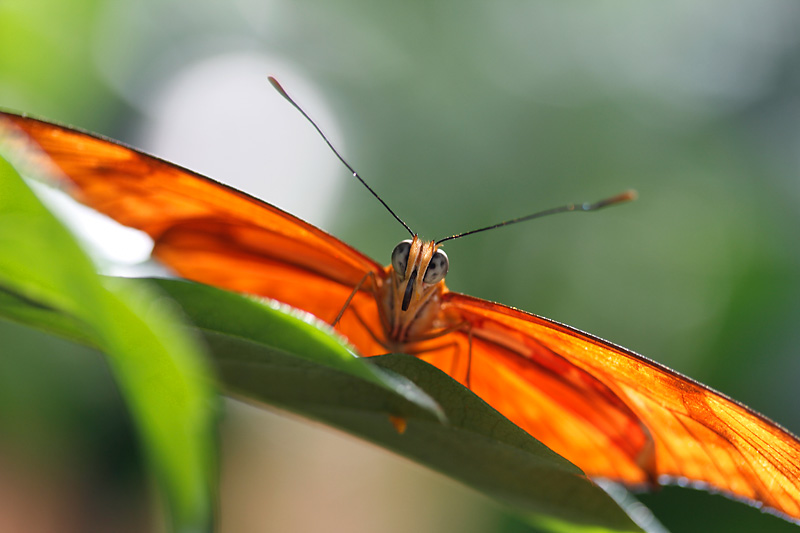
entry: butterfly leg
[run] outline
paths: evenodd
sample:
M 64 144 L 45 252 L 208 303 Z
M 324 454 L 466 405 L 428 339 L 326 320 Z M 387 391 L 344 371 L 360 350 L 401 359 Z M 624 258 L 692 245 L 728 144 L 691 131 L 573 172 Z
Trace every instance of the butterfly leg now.
M 344 313 L 347 309 L 355 296 L 359 291 L 366 281 L 371 277 L 374 284 L 375 282 L 375 276 L 373 272 L 369 270 L 356 285 L 344 304 L 335 318 L 331 323 L 331 326 L 335 326 L 341 319 Z
M 467 351 L 466 368 L 464 368 L 463 361 L 463 352 L 464 346 L 460 343 L 454 341 L 438 344 L 434 346 L 430 345 L 419 348 L 407 347 L 404 352 L 418 357 L 436 366 L 469 389 L 472 390 L 471 383 L 471 368 L 472 358 L 471 333 L 469 333 Z M 446 364 L 437 363 L 425 357 L 426 354 L 433 354 L 437 352 L 443 352 L 448 353 L 449 365 L 449 370 Z M 457 376 L 462 376 L 461 380 Z
M 472 353 L 472 328 L 468 326 L 468 345 L 467 366 L 465 382 L 465 386 L 472 391 L 470 381 L 471 375 Z
M 472 329 L 467 325 L 468 344 L 467 349 L 467 361 L 465 375 L 463 384 L 467 388 L 471 390 L 471 375 L 472 353 Z M 452 376 L 456 376 L 457 364 L 461 355 L 460 351 L 462 347 L 456 343 L 451 343 L 455 346 L 451 366 L 451 371 L 448 373 Z M 443 346 L 449 346 L 449 344 Z
M 471 389 L 470 381 L 472 357 L 472 328 L 468 322 L 463 321 L 436 330 L 423 335 L 417 336 L 409 341 L 403 351 L 419 357 L 427 353 L 440 352 L 444 350 L 451 350 L 450 365 L 449 371 L 445 370 L 442 366 L 434 364 L 449 375 Z M 444 337 L 451 333 L 459 330 L 467 332 L 467 364 L 463 374 L 459 368 L 459 363 L 463 361 L 462 356 L 463 347 L 461 343 L 454 341 L 432 345 L 413 346 L 418 343 Z M 457 375 L 462 375 L 463 379 L 458 379 Z
M 372 329 L 367 323 L 361 316 L 356 308 L 353 308 L 352 311 L 357 321 L 361 323 L 364 328 L 369 334 L 376 343 L 380 344 L 383 348 L 387 350 L 387 353 L 392 353 L 391 346 L 387 341 L 378 337 Z M 337 319 L 341 318 L 344 308 Z
M 426 361 L 425 355 L 445 351 L 449 351 L 453 354 L 450 358 L 450 367 L 448 371 L 442 366 L 436 364 L 431 361 L 427 361 L 446 373 L 454 379 L 456 379 L 461 347 L 457 342 L 448 342 L 431 346 L 427 346 L 419 348 L 407 347 L 402 351 Z

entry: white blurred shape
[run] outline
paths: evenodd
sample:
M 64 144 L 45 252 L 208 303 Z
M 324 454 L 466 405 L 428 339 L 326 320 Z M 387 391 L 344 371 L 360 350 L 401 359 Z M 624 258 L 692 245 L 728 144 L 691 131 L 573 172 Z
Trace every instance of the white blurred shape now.
M 114 275 L 135 276 L 151 275 L 164 272 L 155 272 L 146 265 L 152 251 L 153 241 L 145 233 L 119 224 L 110 218 L 76 202 L 64 193 L 34 181 L 28 182 L 42 201 L 77 237 L 86 250 L 104 274 Z
M 138 143 L 159 156 L 244 191 L 290 212 L 316 225 L 324 226 L 335 202 L 337 188 L 341 180 L 348 179 L 348 174 L 307 121 L 271 87 L 266 77 L 273 75 L 319 124 L 335 144 L 342 150 L 342 143 L 327 105 L 306 79 L 278 59 L 251 52 L 236 52 L 209 57 L 178 70 L 162 84 L 152 101 L 144 103 L 148 117 Z

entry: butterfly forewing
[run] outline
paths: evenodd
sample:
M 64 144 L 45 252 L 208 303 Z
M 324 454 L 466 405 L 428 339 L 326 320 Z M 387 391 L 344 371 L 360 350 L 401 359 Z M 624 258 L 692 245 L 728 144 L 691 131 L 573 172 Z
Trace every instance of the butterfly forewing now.
M 366 269 L 353 268 L 345 253 L 343 258 L 327 257 L 317 249 L 296 241 L 287 243 L 285 236 L 265 228 L 223 221 L 205 220 L 182 224 L 164 233 L 155 244 L 154 255 L 184 277 L 228 289 L 272 298 L 309 312 L 323 320 L 332 323 L 352 295 L 352 299 L 336 327 L 363 353 L 372 354 L 387 353 L 380 342 L 384 340 L 376 302 L 371 285 L 383 277 L 383 270 L 376 265 L 369 276 Z M 363 280 L 360 290 L 353 294 L 354 287 Z
M 22 165 L 44 180 L 64 190 L 81 202 L 128 226 L 144 231 L 156 241 L 167 231 L 185 224 L 200 224 L 204 222 L 241 226 L 244 233 L 248 227 L 258 227 L 268 230 L 283 248 L 290 247 L 295 256 L 311 262 L 317 256 L 324 259 L 319 265 L 355 278 L 354 285 L 367 271 L 383 269 L 380 265 L 323 231 L 267 203 L 188 170 L 100 137 L 34 119 L 0 112 L 4 124 L 0 130 L 5 144 L 13 143 L 27 156 Z M 41 150 L 51 161 L 41 157 L 37 150 Z M 54 163 L 59 172 L 50 170 Z

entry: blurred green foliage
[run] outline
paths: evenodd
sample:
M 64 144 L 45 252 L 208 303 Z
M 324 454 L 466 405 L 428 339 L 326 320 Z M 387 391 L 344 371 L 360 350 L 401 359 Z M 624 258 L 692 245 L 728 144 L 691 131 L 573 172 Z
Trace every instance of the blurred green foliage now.
M 213 501 L 217 465 L 214 433 L 217 401 L 209 370 L 197 341 L 184 333 L 177 321 L 177 309 L 167 300 L 138 281 L 100 277 L 72 236 L 44 206 L 9 163 L 0 156 L 0 240 L 3 252 L 0 256 L 0 314 L 4 319 L 50 331 L 102 352 L 133 421 L 139 447 L 161 489 L 166 514 L 175 532 L 208 531 L 213 521 Z M 54 359 L 71 356 L 87 359 L 86 351 L 69 346 L 64 355 L 53 349 L 61 343 L 7 324 L 10 335 L 4 338 L 4 358 L 14 376 L 13 360 L 23 357 L 33 349 L 23 341 L 27 336 Z M 6 393 L 3 411 L 18 412 L 10 417 L 18 422 L 5 428 L 12 440 L 31 441 L 30 428 L 39 424 L 25 425 L 24 404 L 31 391 L 16 385 Z M 84 407 L 83 402 L 63 399 L 67 411 Z M 54 398 L 44 394 L 35 403 L 47 405 Z M 33 391 L 39 386 L 35 373 L 31 373 Z M 47 383 L 53 376 L 46 371 L 41 378 Z M 29 369 L 29 363 L 22 363 L 22 370 Z M 52 432 L 64 439 L 63 431 Z

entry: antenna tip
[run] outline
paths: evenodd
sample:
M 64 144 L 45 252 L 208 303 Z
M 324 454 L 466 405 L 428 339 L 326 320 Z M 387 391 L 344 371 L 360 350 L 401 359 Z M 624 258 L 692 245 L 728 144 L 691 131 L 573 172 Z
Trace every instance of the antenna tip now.
M 283 88 L 277 80 L 277 79 L 270 75 L 268 79 L 271 84 L 283 97 L 289 99 L 288 94 Z
M 621 202 L 634 201 L 638 199 L 638 192 L 633 189 L 629 189 L 616 197 L 616 202 Z
M 592 210 L 627 202 L 636 200 L 638 198 L 638 194 L 635 190 L 631 189 L 606 199 L 602 200 L 591 206 Z

